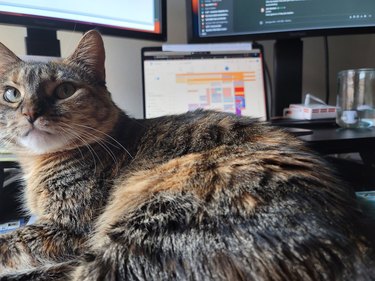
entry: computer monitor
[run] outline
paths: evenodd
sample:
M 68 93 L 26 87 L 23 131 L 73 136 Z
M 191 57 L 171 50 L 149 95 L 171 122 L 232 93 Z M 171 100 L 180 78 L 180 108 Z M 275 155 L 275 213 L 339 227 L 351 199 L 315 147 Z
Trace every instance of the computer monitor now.
M 303 46 L 301 37 L 314 36 L 348 34 L 367 33 L 375 31 L 375 6 L 373 0 L 297 0 L 293 1 L 275 0 L 254 1 L 244 0 L 187 0 L 188 35 L 190 42 L 212 42 L 227 41 L 276 39 L 274 55 L 274 78 L 273 115 L 281 115 L 283 108 L 292 103 L 301 102 L 302 80 L 302 56 Z
M 260 49 L 254 49 L 246 51 L 236 51 L 232 50 L 196 52 L 192 51 L 164 51 L 160 48 L 145 47 L 142 51 L 144 106 L 144 118 L 151 118 L 166 115 L 183 113 L 198 109 L 209 109 L 234 113 L 238 115 L 249 116 L 263 120 L 268 120 L 267 99 L 264 82 L 263 57 Z
M 92 29 L 97 29 L 103 34 L 127 37 L 162 41 L 166 40 L 166 0 L 147 0 L 143 1 L 123 0 L 91 1 L 62 0 L 58 1 L 39 0 L 35 1 L 19 0 L 12 1 L 0 1 L 0 23 L 9 24 L 28 27 L 26 40 L 27 54 L 32 55 L 60 56 L 60 48 L 56 34 L 56 30 L 80 31 L 86 31 Z

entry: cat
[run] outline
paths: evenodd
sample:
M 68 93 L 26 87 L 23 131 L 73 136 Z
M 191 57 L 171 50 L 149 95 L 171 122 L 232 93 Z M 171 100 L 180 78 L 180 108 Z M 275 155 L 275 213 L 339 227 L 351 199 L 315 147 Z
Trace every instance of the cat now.
M 17 155 L 26 185 L 23 196 L 27 210 L 38 218 L 36 222 L 0 236 L 0 280 L 262 280 L 375 280 L 374 257 L 369 243 L 356 227 L 357 212 L 355 199 L 325 160 L 310 150 L 299 140 L 285 132 L 255 119 L 221 112 L 199 110 L 192 112 L 146 120 L 137 120 L 126 115 L 112 100 L 105 82 L 105 53 L 102 37 L 96 30 L 84 34 L 73 54 L 61 61 L 41 62 L 24 62 L 2 44 L 0 48 L 0 141 Z

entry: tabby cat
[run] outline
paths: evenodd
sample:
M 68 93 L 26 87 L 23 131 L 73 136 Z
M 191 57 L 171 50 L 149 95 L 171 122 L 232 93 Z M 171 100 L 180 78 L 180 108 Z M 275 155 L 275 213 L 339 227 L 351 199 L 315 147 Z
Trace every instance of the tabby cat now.
M 254 280 L 259 281 L 274 280 L 375 280 L 374 261 L 368 242 L 357 231 L 355 226 L 356 212 L 354 198 L 328 167 L 326 162 L 303 146 L 300 141 L 280 130 L 256 120 L 219 112 L 199 111 L 147 120 L 137 120 L 129 117 L 114 104 L 106 87 L 104 66 L 105 58 L 103 42 L 99 32 L 91 31 L 84 35 L 73 54 L 64 60 L 45 63 L 22 61 L 4 46 L 0 45 L 0 123 L 1 141 L 18 156 L 26 184 L 23 196 L 27 210 L 38 218 L 35 223 L 0 236 L 0 280 Z

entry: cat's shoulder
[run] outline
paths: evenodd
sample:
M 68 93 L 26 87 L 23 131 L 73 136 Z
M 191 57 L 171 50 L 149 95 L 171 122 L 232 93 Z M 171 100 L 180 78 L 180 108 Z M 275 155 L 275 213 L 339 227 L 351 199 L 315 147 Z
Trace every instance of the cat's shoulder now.
M 239 116 L 235 115 L 235 114 L 211 110 L 205 110 L 199 109 L 194 111 L 190 111 L 186 113 L 175 115 L 168 115 L 148 120 L 148 124 L 153 127 L 163 128 L 170 129 L 174 127 L 183 128 L 189 128 L 193 127 L 197 129 L 205 129 L 210 128 L 219 127 L 223 130 L 229 130 L 234 129 L 240 127 L 248 127 L 248 128 L 261 126 L 264 124 L 255 118 Z
M 234 114 L 216 111 L 204 110 L 197 110 L 182 114 L 165 116 L 143 121 L 147 128 L 141 144 L 145 147 L 151 146 L 155 149 L 161 149 L 164 151 L 178 151 L 182 154 L 189 152 L 200 151 L 223 145 L 240 145 L 244 143 L 269 143 L 273 145 L 281 144 L 287 142 L 290 136 L 282 131 L 254 118 L 238 116 Z

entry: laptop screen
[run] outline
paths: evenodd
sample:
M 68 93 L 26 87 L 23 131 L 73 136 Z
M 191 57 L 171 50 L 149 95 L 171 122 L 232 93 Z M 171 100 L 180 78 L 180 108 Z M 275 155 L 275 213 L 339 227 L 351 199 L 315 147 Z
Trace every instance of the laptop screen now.
M 263 120 L 267 120 L 267 100 L 264 82 L 263 60 L 261 51 L 257 49 L 246 51 L 220 51 L 195 53 L 191 52 L 167 52 L 151 48 L 142 49 L 143 69 L 144 118 L 152 118 L 164 115 L 178 114 L 197 109 L 210 109 L 234 113 L 238 115 L 249 116 Z

